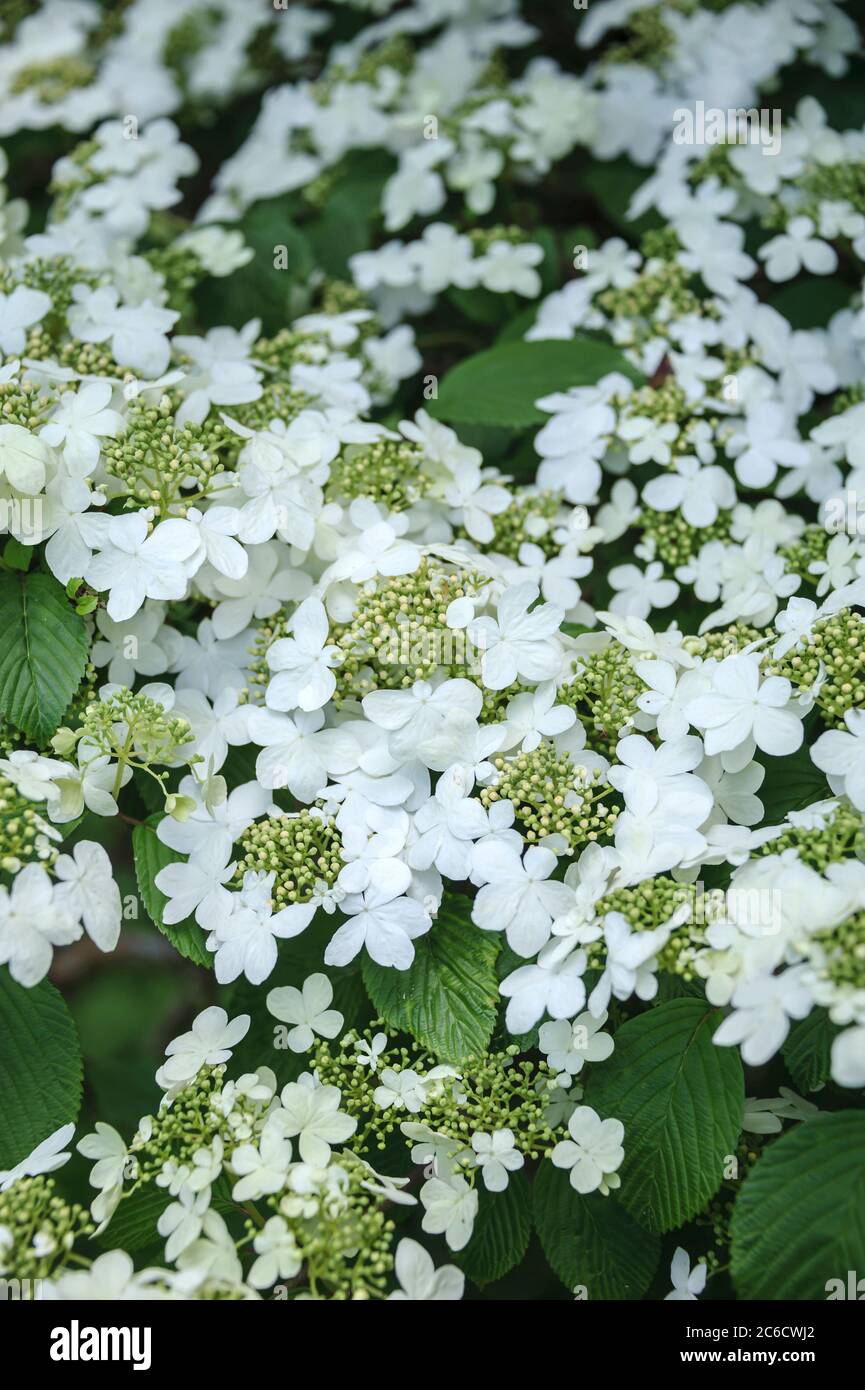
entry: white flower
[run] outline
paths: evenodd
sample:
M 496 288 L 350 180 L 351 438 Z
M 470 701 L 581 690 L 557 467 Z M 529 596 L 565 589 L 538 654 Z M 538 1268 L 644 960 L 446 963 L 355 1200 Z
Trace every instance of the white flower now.
M 827 774 L 832 790 L 837 793 L 843 792 L 859 810 L 865 810 L 865 709 L 848 709 L 844 717 L 847 731 L 834 729 L 824 732 L 811 749 L 811 757 L 816 766 Z
M 344 1019 L 340 1012 L 329 1007 L 333 998 L 333 988 L 326 974 L 316 973 L 306 978 L 300 990 L 293 986 L 278 987 L 269 992 L 266 999 L 267 1008 L 272 1015 L 283 1022 L 294 1024 L 288 1035 L 288 1043 L 291 1050 L 298 1053 L 307 1051 L 313 1045 L 315 1034 L 329 1039 L 336 1037 L 343 1025 Z
M 426 1101 L 425 1078 L 409 1068 L 399 1069 L 384 1067 L 380 1075 L 380 1083 L 373 1093 L 374 1103 L 380 1108 L 386 1110 L 391 1108 L 404 1109 L 417 1114 L 423 1107 Z
M 675 581 L 663 578 L 663 566 L 658 560 L 647 564 L 645 572 L 641 571 L 638 566 L 629 563 L 613 567 L 607 575 L 609 583 L 616 592 L 610 603 L 611 612 L 621 616 L 645 619 L 653 608 L 669 607 L 676 599 L 680 591 L 679 586 Z
M 732 998 L 733 1012 L 724 1020 L 714 1034 L 713 1041 L 720 1046 L 741 1045 L 742 1058 L 750 1066 L 761 1066 L 776 1054 L 786 1039 L 792 1020 L 807 1017 L 813 1005 L 813 995 L 807 979 L 807 967 L 800 965 L 786 970 L 778 975 L 761 976 L 743 981 L 736 986 Z
M 670 464 L 672 457 L 670 446 L 679 436 L 679 426 L 674 422 L 659 423 L 650 417 L 642 416 L 630 416 L 621 421 L 619 427 L 619 437 L 630 444 L 628 455 L 630 462 L 637 465 L 650 461 L 662 465 Z
M 66 1163 L 71 1156 L 70 1151 L 62 1152 L 73 1137 L 75 1126 L 70 1123 L 56 1130 L 44 1140 L 12 1169 L 0 1171 L 0 1192 L 5 1192 L 21 1177 L 31 1177 L 55 1171 Z
M 341 654 L 337 646 L 327 645 L 328 621 L 324 606 L 318 598 L 310 597 L 298 606 L 290 621 L 291 636 L 277 640 L 267 649 L 267 665 L 275 673 L 267 685 L 266 702 L 269 708 L 279 711 L 289 711 L 298 708 L 305 711 L 318 710 L 330 700 L 336 687 L 333 669 L 341 661 Z
M 475 270 L 478 281 L 487 290 L 497 293 L 514 292 L 527 298 L 535 298 L 541 293 L 542 283 L 537 268 L 545 258 L 542 246 L 532 242 L 517 244 L 506 241 L 496 241 L 491 243 L 485 254 L 475 261 Z
M 682 1247 L 677 1247 L 671 1265 L 670 1275 L 673 1286 L 672 1292 L 666 1295 L 664 1301 L 696 1301 L 699 1294 L 703 1292 L 707 1277 L 707 1265 L 702 1262 L 698 1263 L 691 1269 L 688 1255 Z
M 67 316 L 70 333 L 82 342 L 99 343 L 110 340 L 111 352 L 116 362 L 147 377 L 159 377 L 168 365 L 170 351 L 167 335 L 180 315 L 175 311 L 157 307 L 147 300 L 137 305 L 120 305 L 118 292 L 114 287 L 104 286 L 94 289 L 82 284 L 73 286 L 73 302 Z
M 759 404 L 751 410 L 744 422 L 741 431 L 732 434 L 726 445 L 728 455 L 736 460 L 735 467 L 736 476 L 743 485 L 750 488 L 767 488 L 775 478 L 778 467 L 798 468 L 807 466 L 811 458 L 811 447 L 798 438 L 788 413 L 783 406 L 768 400 Z
M 813 275 L 831 275 L 837 265 L 837 254 L 831 245 L 815 236 L 815 225 L 808 216 L 798 216 L 791 219 L 785 232 L 770 239 L 758 251 L 758 257 L 765 262 L 766 277 L 773 282 L 782 282 L 793 278 L 803 268 Z
M 270 789 L 287 788 L 299 801 L 312 802 L 326 786 L 329 774 L 344 774 L 356 766 L 359 753 L 358 746 L 350 733 L 341 729 L 324 729 L 324 712 L 318 710 L 307 713 L 298 710 L 292 719 L 287 715 L 256 707 L 249 716 L 249 732 L 252 740 L 264 748 L 256 760 L 256 777 L 263 787 Z
M 26 330 L 40 322 L 52 307 L 51 297 L 42 292 L 19 284 L 10 294 L 0 293 L 0 351 L 6 356 L 13 356 L 23 352 L 26 344 Z
M 447 1245 L 453 1251 L 463 1250 L 471 1238 L 479 1204 L 478 1195 L 461 1175 L 451 1173 L 446 1176 L 434 1176 L 425 1182 L 420 1193 L 420 1200 L 424 1208 L 422 1228 L 425 1232 L 433 1234 L 444 1234 Z
M 436 687 L 425 681 L 417 681 L 408 689 L 374 691 L 364 697 L 362 703 L 364 714 L 373 724 L 389 732 L 389 749 L 393 756 L 404 762 L 418 757 L 434 770 L 442 771 L 452 763 L 460 762 L 460 753 L 467 739 L 475 732 L 483 701 L 482 692 L 474 682 L 457 677 Z
M 447 878 L 459 882 L 470 878 L 473 859 L 473 842 L 485 835 L 489 828 L 487 814 L 480 802 L 471 797 L 474 780 L 471 770 L 457 764 L 450 768 L 439 779 L 434 795 L 419 808 L 415 816 L 416 840 L 409 851 L 408 862 L 411 867 L 426 871 L 432 864 Z
M 239 1145 L 234 1151 L 231 1158 L 231 1167 L 239 1180 L 232 1189 L 232 1198 L 239 1203 L 281 1191 L 284 1186 L 292 1154 L 292 1146 L 281 1122 L 282 1118 L 281 1112 L 273 1112 L 261 1133 L 258 1145 L 247 1143 Z M 280 1115 L 280 1122 L 275 1118 Z
M 465 1282 L 465 1275 L 453 1265 L 445 1265 L 436 1270 L 432 1258 L 422 1246 L 410 1238 L 402 1238 L 397 1246 L 395 1258 L 395 1272 L 400 1288 L 390 1293 L 388 1301 L 454 1301 L 462 1298 Z
M 667 924 L 649 931 L 632 931 L 631 925 L 621 913 L 611 912 L 606 915 L 604 925 L 606 960 L 604 970 L 589 999 L 589 1010 L 595 1018 L 605 1017 L 611 996 L 625 1001 L 635 992 L 640 999 L 648 1000 L 655 996 L 658 987 L 654 972 L 657 952 L 665 945 L 670 933 Z
M 71 855 L 59 855 L 52 871 L 60 882 L 56 890 L 57 901 L 65 905 L 75 917 L 81 919 L 88 934 L 102 951 L 112 951 L 116 945 L 120 934 L 122 911 L 120 890 L 113 878 L 111 861 L 105 849 L 98 843 L 84 840 L 75 844 Z
M 106 382 L 89 382 L 81 384 L 77 392 L 64 393 L 46 425 L 40 431 L 40 436 L 51 446 L 63 449 L 64 458 L 72 474 L 79 477 L 92 473 L 98 464 L 100 451 L 100 438 L 115 437 L 123 427 L 123 417 L 109 406 L 112 395 L 112 385 Z
M 359 1065 L 370 1068 L 370 1073 L 375 1074 L 378 1070 L 378 1060 L 387 1045 L 388 1040 L 386 1034 L 379 1032 L 373 1036 L 372 1040 L 368 1041 L 364 1038 L 357 1039 L 354 1045 L 357 1055 L 356 1061 Z
M 44 488 L 46 477 L 46 467 L 49 457 L 49 451 L 39 437 L 21 425 L 3 422 L 0 426 L 0 472 L 17 491 L 27 494 L 37 494 Z
M 271 894 L 275 875 L 248 870 L 244 875 L 242 892 L 227 894 L 215 900 L 209 914 L 211 930 L 206 942 L 208 948 L 214 952 L 214 971 L 219 984 L 229 983 L 242 974 L 253 984 L 260 984 L 273 972 L 278 958 L 277 939 L 292 938 L 306 929 L 316 910 L 315 902 L 292 904 L 277 913 L 273 912 Z
M 98 591 L 110 590 L 107 608 L 109 617 L 119 622 L 133 617 L 147 598 L 164 599 L 180 599 L 186 595 L 188 580 L 185 564 L 196 549 L 198 539 L 196 529 L 184 520 L 173 518 L 159 522 L 148 535 L 151 512 L 144 510 L 111 518 L 106 540 L 87 568 L 84 578 Z
M 289 1229 L 284 1218 L 277 1215 L 269 1218 L 262 1229 L 254 1236 L 253 1246 L 258 1256 L 248 1275 L 249 1282 L 255 1289 L 268 1289 L 278 1280 L 292 1279 L 302 1268 L 302 1256 L 297 1246 L 294 1234 Z
M 479 844 L 474 851 L 474 870 L 485 881 L 473 903 L 472 920 L 484 931 L 505 931 L 509 945 L 521 956 L 530 957 L 536 954 L 549 938 L 553 919 L 566 912 L 573 902 L 572 892 L 565 884 L 548 879 L 556 867 L 556 857 L 550 850 L 535 846 L 528 848 L 524 859 L 510 847 L 494 841 Z
M 691 723 L 703 730 L 706 751 L 709 755 L 755 745 L 770 755 L 778 757 L 793 753 L 803 743 L 802 719 L 791 709 L 792 687 L 786 677 L 768 676 L 762 682 L 758 655 L 737 654 L 723 659 L 711 673 L 712 688 L 710 693 L 698 695 L 687 704 L 685 711 Z
M 833 1040 L 831 1055 L 831 1077 L 840 1086 L 859 1089 L 865 1085 L 865 1024 L 847 1028 Z
M 176 1084 L 182 1085 L 193 1079 L 204 1065 L 217 1065 L 228 1060 L 234 1047 L 245 1037 L 250 1025 L 250 1015 L 242 1014 L 230 1021 L 225 1010 L 212 1005 L 199 1014 L 193 1022 L 191 1030 L 170 1042 L 165 1050 L 168 1059 L 157 1074 L 157 1082 L 167 1090 Z
M 146 1281 L 144 1272 L 136 1273 L 131 1257 L 125 1251 L 117 1249 L 98 1256 L 87 1270 L 66 1269 L 46 1286 L 46 1296 L 56 1300 L 78 1303 L 82 1301 L 139 1301 L 160 1298 L 157 1288 Z
M 218 838 L 214 837 L 193 851 L 187 861 L 171 863 L 158 872 L 154 880 L 155 886 L 169 899 L 163 910 L 163 920 L 168 924 L 180 922 L 193 914 L 200 926 L 208 926 L 207 919 L 228 894 L 223 886 L 231 880 L 236 866 L 230 859 L 233 847 L 224 831 Z
M 97 1223 L 106 1222 L 114 1212 L 121 1196 L 129 1155 L 127 1146 L 121 1135 L 112 1126 L 97 1120 L 94 1133 L 83 1136 L 76 1147 L 85 1158 L 96 1160 L 89 1176 L 90 1185 L 100 1190 L 91 1205 L 91 1213 Z
M 600 1031 L 607 1018 L 606 1012 L 597 1017 L 586 1011 L 571 1021 L 562 1019 L 543 1024 L 539 1031 L 539 1048 L 546 1055 L 549 1063 L 560 1074 L 557 1079 L 560 1086 L 567 1088 L 570 1084 L 570 1078 L 579 1074 L 587 1061 L 593 1063 L 603 1061 L 610 1057 L 614 1049 L 613 1037 Z
M 341 1093 L 337 1087 L 326 1085 L 313 1088 L 297 1083 L 289 1083 L 282 1091 L 281 1099 L 282 1109 L 273 1112 L 273 1123 L 278 1124 L 283 1133 L 290 1138 L 297 1136 L 300 1155 L 303 1162 L 324 1168 L 329 1162 L 332 1144 L 345 1142 L 356 1131 L 357 1119 L 339 1111 Z
M 735 486 L 726 472 L 720 467 L 702 467 L 698 459 L 691 455 L 683 455 L 675 460 L 675 473 L 667 472 L 650 481 L 643 490 L 643 500 L 652 509 L 662 512 L 680 510 L 684 519 L 690 526 L 701 528 L 714 524 L 720 509 L 730 509 L 736 502 Z
M 506 589 L 498 603 L 497 618 L 483 617 L 471 623 L 468 630 L 471 639 L 482 651 L 482 680 L 487 688 L 497 690 L 506 688 L 520 676 L 530 682 L 548 680 L 557 674 L 560 662 L 559 644 L 555 637 L 565 613 L 551 604 L 543 604 L 530 611 L 530 605 L 540 596 L 536 585 L 521 583 Z
M 524 1165 L 524 1156 L 515 1146 L 515 1137 L 511 1129 L 504 1128 L 490 1133 L 478 1131 L 473 1134 L 471 1140 L 475 1163 L 480 1168 L 485 1187 L 490 1192 L 502 1192 L 508 1187 L 509 1173 L 521 1169 Z
M 51 967 L 54 946 L 67 944 L 78 939 L 82 931 L 79 918 L 69 901 L 64 900 L 41 865 L 30 863 L 18 872 L 10 890 L 0 885 L 0 964 L 7 964 L 13 979 L 19 984 L 29 988 L 43 979 Z
M 587 967 L 586 952 L 576 951 L 563 958 L 556 954 L 545 961 L 543 952 L 537 963 L 519 967 L 500 982 L 499 993 L 509 1000 L 506 1012 L 506 1025 L 510 1033 L 517 1035 L 527 1032 L 534 1026 L 545 1011 L 554 1019 L 568 1019 L 573 1017 L 585 1002 L 586 992 L 583 976 Z
M 324 960 L 326 965 L 346 965 L 365 947 L 369 955 L 377 964 L 406 971 L 416 956 L 412 939 L 428 932 L 432 924 L 429 914 L 419 901 L 401 895 L 401 889 L 390 888 L 385 884 L 371 884 L 364 894 L 351 894 L 342 901 L 341 910 L 349 916 L 337 930 L 326 948 Z
M 617 1171 L 624 1158 L 623 1140 L 624 1128 L 621 1122 L 615 1119 L 602 1120 L 592 1108 L 583 1105 L 574 1111 L 568 1122 L 569 1139 L 559 1142 L 552 1151 L 552 1162 L 557 1167 L 570 1170 L 569 1179 L 575 1190 L 582 1195 L 598 1190 L 605 1196 L 621 1184 Z

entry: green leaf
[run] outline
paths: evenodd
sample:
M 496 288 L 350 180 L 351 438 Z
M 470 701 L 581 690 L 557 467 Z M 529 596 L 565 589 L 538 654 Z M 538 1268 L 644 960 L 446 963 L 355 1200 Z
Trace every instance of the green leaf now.
M 531 1212 L 530 1189 L 524 1170 L 510 1174 L 507 1188 L 502 1192 L 490 1193 L 480 1183 L 478 1213 L 470 1242 L 454 1261 L 473 1282 L 481 1286 L 501 1278 L 523 1258 L 527 1250 L 531 1232 Z
M 826 1010 L 815 1007 L 807 1017 L 794 1023 L 782 1049 L 782 1055 L 792 1078 L 799 1089 L 804 1092 L 812 1091 L 828 1080 L 830 1075 L 832 1043 L 840 1030 L 839 1026 L 832 1023 Z
M 84 675 L 88 652 L 86 622 L 69 607 L 62 587 L 51 577 L 42 573 L 0 574 L 0 631 L 4 635 L 0 652 L 0 713 L 31 739 L 43 744 L 55 733 Z
M 176 853 L 158 839 L 156 829 L 162 817 L 154 815 L 133 830 L 132 842 L 138 888 L 146 910 L 152 921 L 181 955 L 198 965 L 212 966 L 213 956 L 204 945 L 205 933 L 191 917 L 177 924 L 166 924 L 162 918 L 167 898 L 155 885 L 154 879 L 162 869 L 175 862 L 185 862 L 186 857 Z
M 764 823 L 768 825 L 780 824 L 791 810 L 798 811 L 831 795 L 825 775 L 811 762 L 808 739 L 796 753 L 782 759 L 765 758 L 766 777 L 762 787 L 757 793 L 764 806 Z
M 769 297 L 767 302 L 787 319 L 796 330 L 807 330 L 826 327 L 835 313 L 849 305 L 849 287 L 840 279 L 821 276 L 786 285 Z
M 121 1248 L 129 1252 L 138 1251 L 161 1239 L 156 1229 L 159 1218 L 173 1199 L 165 1189 L 152 1186 L 146 1186 L 131 1193 L 120 1204 L 111 1219 L 109 1226 L 98 1238 L 101 1245 L 107 1249 Z
M 253 251 L 253 258 L 226 278 L 207 279 L 196 293 L 196 301 L 201 309 L 205 326 L 224 324 L 239 328 L 255 317 L 261 318 L 264 335 L 273 335 L 286 325 L 292 317 L 290 300 L 292 287 L 305 278 L 313 267 L 313 257 L 305 235 L 291 220 L 296 202 L 290 197 L 281 197 L 256 203 L 245 215 L 240 224 L 245 240 Z
M 637 167 L 624 157 L 614 160 L 595 164 L 582 174 L 582 184 L 594 197 L 612 224 L 632 242 L 650 228 L 661 225 L 662 219 L 653 210 L 635 220 L 628 217 L 628 210 L 632 195 L 645 183 L 646 173 L 644 168 Z
M 82 1062 L 76 1027 L 60 993 L 46 980 L 29 990 L 15 982 L 5 968 L 0 975 L 0 1169 L 12 1168 L 57 1129 L 77 1119 L 82 1093 Z
M 570 1290 L 584 1285 L 589 1300 L 636 1300 L 645 1295 L 658 1265 L 661 1246 L 660 1238 L 637 1224 L 618 1201 L 595 1193 L 582 1197 L 571 1186 L 568 1173 L 545 1160 L 541 1164 L 534 1183 L 532 1198 L 534 1222 L 550 1267 Z
M 515 429 L 526 429 L 543 424 L 550 417 L 535 406 L 536 399 L 579 385 L 591 384 L 609 372 L 620 371 L 637 382 L 639 375 L 617 349 L 602 340 L 585 337 L 569 341 L 504 342 L 466 359 L 451 370 L 440 385 L 438 398 L 430 401 L 428 409 L 434 417 L 456 424 L 490 425 Z
M 621 1169 L 620 1199 L 632 1216 L 653 1231 L 671 1230 L 697 1214 L 721 1186 L 725 1157 L 734 1151 L 741 1131 L 744 1100 L 743 1068 L 737 1050 L 717 1047 L 711 1040 L 723 1016 L 700 1000 L 684 998 L 659 1005 L 624 1024 L 615 1034 L 615 1050 L 610 1061 L 591 1070 L 585 1100 L 603 1116 L 620 1119 L 625 1127 L 625 1159 Z
M 766 1149 L 745 1180 L 733 1211 L 731 1258 L 733 1280 L 740 1297 L 749 1300 L 825 1300 L 828 1281 L 838 1279 L 846 1282 L 848 1271 L 865 1272 L 865 1112 L 849 1110 L 819 1115 L 787 1131 Z
M 487 1049 L 495 1024 L 498 998 L 495 964 L 500 944 L 496 938 L 479 930 L 470 920 L 470 901 L 458 895 L 446 893 L 437 917 L 429 933 L 415 940 L 415 960 L 407 971 L 384 968 L 367 958 L 363 964 L 363 980 L 375 1008 L 390 1026 L 408 1033 L 441 1060 L 455 1065 Z

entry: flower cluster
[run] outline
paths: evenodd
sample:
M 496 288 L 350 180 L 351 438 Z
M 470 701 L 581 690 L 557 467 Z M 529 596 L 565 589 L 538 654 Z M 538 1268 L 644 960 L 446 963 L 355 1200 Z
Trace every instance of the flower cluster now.
M 0 72 L 0 309 L 0 843 L 0 1018 L 34 1036 L 51 1031 L 64 970 L 89 969 L 95 954 L 146 949 L 167 973 L 199 970 L 182 1004 L 191 1023 L 159 1068 L 163 1099 L 127 1144 L 102 1115 L 77 1148 L 94 1162 L 90 1216 L 63 1185 L 69 1125 L 46 1137 L 28 1110 L 0 1155 L 0 1276 L 46 1281 L 54 1297 L 444 1299 L 499 1278 L 523 1260 L 532 1218 L 553 1270 L 568 1281 L 549 1212 L 625 1209 L 650 1252 L 603 1282 L 630 1297 L 653 1293 L 654 1232 L 681 1231 L 701 1260 L 671 1243 L 673 1294 L 774 1297 L 740 1220 L 739 1187 L 788 1158 L 793 1183 L 802 1130 L 854 1126 L 865 1077 L 865 135 L 803 89 L 812 68 L 855 86 L 860 34 L 837 0 L 657 4 L 595 0 L 586 15 L 526 0 L 354 0 L 286 7 L 200 0 L 44 0 L 10 8 Z M 113 1217 L 148 1198 L 165 1250 L 158 1268 L 111 1242 Z M 28 182 L 23 134 L 46 153 L 47 195 Z M 843 1237 L 827 1232 L 809 1269 L 830 1274 Z M 436 1268 L 419 1235 L 442 1236 L 456 1263 Z M 694 1125 L 676 1117 L 683 1089 L 701 1110 Z M 816 1296 L 793 1260 L 790 1297 Z M 47 1110 L 74 1118 L 78 1099 L 60 1094 Z

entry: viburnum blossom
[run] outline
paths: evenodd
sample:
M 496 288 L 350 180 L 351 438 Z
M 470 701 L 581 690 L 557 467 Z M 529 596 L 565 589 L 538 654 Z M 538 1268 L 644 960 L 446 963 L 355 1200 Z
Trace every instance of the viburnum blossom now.
M 36 1291 L 47 1301 L 459 1301 L 626 1300 L 798 1302 L 845 1296 L 865 1267 L 861 1209 L 865 1051 L 865 209 L 861 16 L 842 0 L 596 0 L 568 5 L 529 0 L 219 0 L 9 0 L 0 20 L 0 1266 L 5 1292 Z M 222 1344 L 195 1337 L 196 1371 Z

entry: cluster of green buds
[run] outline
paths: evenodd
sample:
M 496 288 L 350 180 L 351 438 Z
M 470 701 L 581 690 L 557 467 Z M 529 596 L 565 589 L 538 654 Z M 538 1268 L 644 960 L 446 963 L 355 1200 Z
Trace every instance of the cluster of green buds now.
M 548 1102 L 555 1085 L 555 1073 L 545 1060 L 535 1061 L 520 1057 L 521 1048 L 515 1043 L 466 1059 L 457 1067 L 443 1067 L 417 1044 L 406 1046 L 390 1041 L 380 1030 L 382 1019 L 375 1019 L 366 1031 L 349 1030 L 339 1042 L 317 1041 L 313 1053 L 315 1071 L 321 1083 L 340 1087 L 342 1108 L 359 1122 L 351 1147 L 357 1153 L 388 1149 L 390 1137 L 399 1130 L 410 1146 L 415 1140 L 400 1127 L 418 1122 L 471 1153 L 471 1134 L 512 1128 L 516 1147 L 529 1158 L 539 1158 L 560 1138 L 546 1118 Z M 389 1084 L 409 1077 L 418 1097 L 411 1109 L 388 1101 Z
M 597 305 L 610 320 L 632 320 L 635 344 L 665 333 L 665 325 L 672 318 L 678 318 L 691 314 L 706 315 L 706 308 L 690 287 L 693 274 L 685 269 L 676 261 L 665 261 L 659 265 L 652 263 L 651 267 L 644 268 L 634 282 L 625 288 L 610 288 L 603 291 L 596 299 Z
M 560 549 L 552 534 L 557 525 L 567 525 L 567 510 L 562 506 L 561 493 L 538 490 L 517 494 L 505 511 L 493 518 L 495 532 L 493 541 L 479 548 L 517 560 L 520 546 L 527 542 L 536 545 L 550 558 L 558 554 Z
M 142 396 L 130 402 L 127 409 L 127 429 L 121 437 L 103 441 L 103 461 L 107 472 L 124 483 L 128 494 L 127 506 L 146 506 L 155 508 L 160 519 L 172 515 L 184 515 L 186 507 L 194 505 L 213 492 L 215 479 L 226 471 L 226 463 L 221 456 L 226 449 L 236 448 L 239 440 L 217 417 L 200 425 L 190 423 L 178 428 L 173 418 L 177 402 L 164 393 L 157 403 L 149 405 Z
M 332 888 L 343 866 L 341 838 L 334 818 L 328 818 L 317 806 L 276 817 L 268 817 L 249 826 L 239 837 L 236 878 L 238 887 L 246 871 L 252 870 L 276 875 L 272 893 L 274 911 L 290 905 L 309 901 L 323 887 Z
M 83 763 L 105 755 L 117 764 L 112 796 L 116 799 L 123 785 L 126 769 L 140 770 L 151 776 L 164 792 L 167 774 L 152 771 L 157 766 L 194 765 L 204 760 L 189 749 L 195 738 L 186 719 L 173 714 L 161 704 L 143 692 L 135 693 L 121 686 L 106 699 L 93 701 L 84 708 L 78 727 L 62 727 L 50 742 L 57 756 L 69 758 L 77 748 Z M 171 814 L 181 813 L 182 807 L 177 804 L 182 798 L 166 796 L 166 806 Z
M 850 858 L 865 859 L 865 818 L 846 801 L 827 805 L 826 814 L 820 817 L 820 823 L 803 824 L 786 826 L 780 835 L 755 848 L 752 852 L 753 857 L 782 854 L 785 850 L 794 849 L 799 861 L 822 873 L 828 865 Z
M 664 564 L 668 571 L 673 571 L 677 566 L 686 564 L 700 549 L 703 545 L 712 540 L 726 540 L 730 535 L 731 513 L 727 511 L 720 512 L 715 521 L 704 527 L 695 527 L 687 522 L 680 511 L 660 512 L 645 507 L 641 512 L 636 524 L 642 530 L 644 538 L 652 542 L 654 553 Z
M 527 842 L 540 843 L 550 835 L 562 836 L 571 852 L 590 842 L 605 841 L 611 837 L 619 811 L 618 806 L 606 804 L 605 798 L 616 795 L 613 789 L 601 774 L 574 763 L 570 753 L 557 751 L 552 743 L 543 740 L 535 750 L 509 759 L 499 755 L 492 759 L 496 772 L 494 784 L 480 790 L 480 801 L 487 808 L 497 800 L 509 800 L 513 804 L 515 817 Z
M 610 912 L 622 913 L 634 931 L 651 931 L 669 921 L 677 911 L 686 906 L 691 910 L 689 917 L 671 932 L 669 940 L 658 953 L 659 969 L 689 982 L 696 978 L 693 967 L 697 955 L 705 946 L 705 924 L 723 912 L 723 893 L 701 893 L 695 884 L 678 883 L 668 876 L 662 875 L 631 887 L 617 889 L 598 901 L 596 911 L 599 918 Z M 587 951 L 591 965 L 602 965 L 604 953 L 603 942 L 588 945 Z
M 442 669 L 449 677 L 477 677 L 481 659 L 464 630 L 451 629 L 445 620 L 448 607 L 456 598 L 479 595 L 488 583 L 481 574 L 470 570 L 458 570 L 424 556 L 415 572 L 390 578 L 381 577 L 373 590 L 360 592 L 355 612 L 350 622 L 333 626 L 330 639 L 344 655 L 336 674 L 335 704 L 359 698 L 377 688 L 406 688 Z
M 430 490 L 430 478 L 422 471 L 423 451 L 416 445 L 404 440 L 382 439 L 371 443 L 346 445 L 331 465 L 329 478 L 325 490 L 326 501 L 344 503 L 358 497 L 369 497 L 392 512 L 401 512 L 415 504 Z
M 697 656 L 704 659 L 713 658 L 720 661 L 728 656 L 735 655 L 755 641 L 766 636 L 761 630 L 740 621 L 723 628 L 715 629 L 701 635 L 689 635 L 684 639 L 683 648 L 693 656 Z
M 24 351 L 19 356 L 38 360 L 55 359 L 62 365 L 76 369 L 76 354 L 86 356 L 85 349 L 90 349 L 92 355 L 104 355 L 107 366 L 112 369 L 105 374 L 116 375 L 117 369 L 110 355 L 97 345 L 72 342 L 66 331 L 66 315 L 73 298 L 73 286 L 80 283 L 95 285 L 95 276 L 82 271 L 65 256 L 49 259 L 37 257 L 12 271 L 8 270 L 0 272 L 0 292 L 8 293 L 20 286 L 46 293 L 52 301 L 51 308 L 39 323 L 27 329 Z
M 773 661 L 769 654 L 764 664 L 769 672 L 786 676 L 794 685 L 815 691 L 815 700 L 825 722 L 834 727 L 845 728 L 845 715 L 848 710 L 861 708 L 865 703 L 865 618 L 857 612 L 848 609 L 819 620 L 800 646 L 778 661 Z
M 28 862 L 39 862 L 49 868 L 55 862 L 58 852 L 56 845 L 62 838 L 60 832 L 40 815 L 33 803 L 19 793 L 16 787 L 6 777 L 0 776 L 0 870 L 8 874 L 16 874 Z
M 20 68 L 13 76 L 10 88 L 11 94 L 33 93 L 42 103 L 49 104 L 60 102 L 70 92 L 88 85 L 94 76 L 94 66 L 80 55 L 66 54 Z
M 647 687 L 634 670 L 632 654 L 618 642 L 611 642 L 600 650 L 580 655 L 575 661 L 573 678 L 558 691 L 558 701 L 574 709 L 578 718 L 588 732 L 593 746 L 607 755 L 612 755 L 620 738 L 631 730 L 637 711 L 637 700 Z
M 814 524 L 807 526 L 796 540 L 780 547 L 779 552 L 784 561 L 786 571 L 798 575 L 809 585 L 816 586 L 817 578 L 810 568 L 813 563 L 825 560 L 827 550 L 832 537 L 831 533 L 824 525 Z
M 310 86 L 310 94 L 320 105 L 326 105 L 331 100 L 334 89 L 344 83 L 370 83 L 376 86 L 384 67 L 406 76 L 411 72 L 415 61 L 415 49 L 406 36 L 397 34 L 357 55 L 350 65 L 336 63 L 328 67 L 327 73 Z
M 34 432 L 45 422 L 50 408 L 49 398 L 41 392 L 34 382 L 12 379 L 0 383 L 0 423 L 17 425 Z
M 44 1175 L 19 1177 L 5 1192 L 0 1192 L 0 1280 L 34 1281 L 48 1278 L 57 1266 L 62 1266 L 77 1243 L 92 1235 L 95 1228 L 86 1210 L 77 1204 L 70 1204 L 57 1192 L 54 1178 Z
M 822 981 L 840 991 L 865 993 L 865 911 L 858 911 L 838 925 L 821 929 L 811 934 L 807 943 L 807 953 L 816 972 L 818 982 Z M 823 1003 L 828 1002 L 823 991 L 819 991 L 818 997 Z
M 626 36 L 621 42 L 609 45 L 600 56 L 603 66 L 638 63 L 655 68 L 660 68 L 676 46 L 676 38 L 666 22 L 662 5 L 652 5 L 630 14 L 621 26 Z M 685 6 L 673 0 L 671 9 L 682 10 Z

